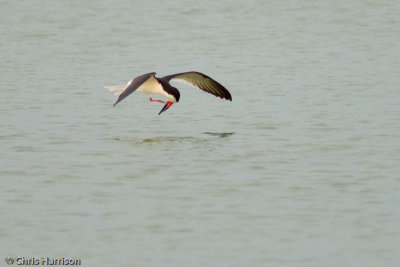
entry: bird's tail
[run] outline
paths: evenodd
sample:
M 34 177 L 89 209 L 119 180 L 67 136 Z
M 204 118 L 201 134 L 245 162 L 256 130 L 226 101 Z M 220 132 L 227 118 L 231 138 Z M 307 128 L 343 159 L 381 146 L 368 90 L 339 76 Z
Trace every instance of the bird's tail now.
M 115 95 L 119 96 L 126 88 L 126 86 L 105 86 L 106 90 L 107 89 Z

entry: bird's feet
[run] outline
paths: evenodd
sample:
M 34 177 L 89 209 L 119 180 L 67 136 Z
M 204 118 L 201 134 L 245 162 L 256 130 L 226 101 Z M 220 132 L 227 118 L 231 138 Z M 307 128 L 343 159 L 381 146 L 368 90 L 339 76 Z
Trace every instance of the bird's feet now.
M 151 96 L 149 100 L 152 102 L 156 102 L 165 103 L 165 101 L 159 100 L 153 100 Z

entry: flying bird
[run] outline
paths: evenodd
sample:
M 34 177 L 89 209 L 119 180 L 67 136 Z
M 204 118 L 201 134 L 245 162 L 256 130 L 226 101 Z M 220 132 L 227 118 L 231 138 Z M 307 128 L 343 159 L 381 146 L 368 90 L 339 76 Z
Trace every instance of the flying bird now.
M 179 80 L 187 82 L 206 92 L 221 98 L 232 101 L 232 97 L 229 91 L 219 83 L 208 76 L 199 72 L 186 72 L 169 75 L 158 79 L 153 72 L 141 75 L 128 82 L 126 86 L 105 86 L 105 88 L 112 92 L 115 95 L 119 96 L 113 106 L 117 105 L 117 104 L 133 92 L 140 92 L 150 94 L 150 101 L 155 102 L 165 103 L 164 107 L 160 110 L 159 115 L 171 107 L 175 103 L 179 102 L 180 97 L 180 93 L 177 88 L 173 87 L 169 82 L 172 80 Z M 166 97 L 168 101 L 156 100 L 152 99 L 152 95 L 161 95 Z

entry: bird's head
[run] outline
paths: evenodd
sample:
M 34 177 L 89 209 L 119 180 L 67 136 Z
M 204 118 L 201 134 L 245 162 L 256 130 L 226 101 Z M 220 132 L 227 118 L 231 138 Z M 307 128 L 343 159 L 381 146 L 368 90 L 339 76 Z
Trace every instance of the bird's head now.
M 170 90 L 171 91 L 170 94 L 175 98 L 176 102 L 179 102 L 180 97 L 180 93 L 178 89 L 174 87 L 171 87 Z
M 175 103 L 179 102 L 180 97 L 180 93 L 177 88 L 170 86 L 168 92 L 168 100 L 162 109 L 159 113 L 159 115 L 165 111 L 169 108 Z

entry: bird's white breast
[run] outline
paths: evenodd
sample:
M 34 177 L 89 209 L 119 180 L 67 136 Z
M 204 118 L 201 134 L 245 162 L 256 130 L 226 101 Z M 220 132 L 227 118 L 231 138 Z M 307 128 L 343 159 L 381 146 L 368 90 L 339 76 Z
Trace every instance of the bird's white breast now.
M 162 85 L 160 84 L 154 76 L 151 76 L 148 80 L 141 85 L 136 91 L 139 92 L 146 93 L 150 95 L 158 94 L 166 96 L 168 95 L 163 89 Z

